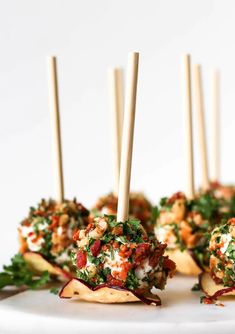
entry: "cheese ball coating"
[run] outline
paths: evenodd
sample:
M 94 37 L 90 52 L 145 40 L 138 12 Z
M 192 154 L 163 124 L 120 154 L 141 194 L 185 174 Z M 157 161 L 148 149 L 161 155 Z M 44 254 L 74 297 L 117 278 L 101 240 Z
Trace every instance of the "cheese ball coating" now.
M 37 252 L 44 256 L 49 261 L 59 264 L 60 266 L 67 265 L 70 261 L 69 253 L 74 242 L 73 239 L 73 234 L 77 229 L 85 226 L 88 222 L 88 216 L 89 212 L 79 203 L 75 199 L 72 201 L 64 201 L 63 203 L 59 204 L 52 200 L 47 201 L 43 199 L 36 208 L 31 207 L 28 217 L 23 220 L 18 228 L 20 245 L 20 253 L 24 253 L 29 251 L 33 252 Z
M 209 245 L 210 255 L 210 270 L 212 277 L 217 284 L 221 283 L 225 286 L 231 287 L 235 285 L 235 218 L 232 218 L 227 222 L 216 228 L 212 231 Z
M 72 254 L 73 262 L 77 269 L 77 277 L 94 286 L 105 284 L 123 287 L 140 292 L 150 291 L 152 287 L 163 289 L 166 283 L 167 276 L 175 271 L 175 264 L 168 257 L 163 255 L 166 245 L 160 243 L 149 238 L 139 220 L 129 220 L 123 223 L 117 222 L 113 216 L 96 217 L 93 222 L 88 225 L 86 229 L 82 229 L 75 233 L 74 238 L 77 242 L 77 247 Z

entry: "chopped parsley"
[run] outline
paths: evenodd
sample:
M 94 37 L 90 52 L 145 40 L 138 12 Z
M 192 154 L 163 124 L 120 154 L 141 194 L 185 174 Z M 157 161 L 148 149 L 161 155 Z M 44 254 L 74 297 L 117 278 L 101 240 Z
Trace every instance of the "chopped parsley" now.
M 4 271 L 0 273 L 0 289 L 1 289 L 7 286 L 13 286 L 20 287 L 25 286 L 30 289 L 35 289 L 39 288 L 43 286 L 51 280 L 49 274 L 46 270 L 39 276 L 34 274 L 29 268 L 22 255 L 17 253 L 11 260 L 11 264 L 3 267 Z

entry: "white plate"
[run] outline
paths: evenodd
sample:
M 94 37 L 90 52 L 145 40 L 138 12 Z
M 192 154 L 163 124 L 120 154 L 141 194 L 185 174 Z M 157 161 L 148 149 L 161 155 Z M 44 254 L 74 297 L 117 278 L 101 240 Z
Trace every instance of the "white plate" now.
M 163 303 L 162 307 L 147 306 L 140 303 L 130 304 L 106 305 L 87 303 L 69 300 L 61 300 L 59 297 L 52 294 L 47 290 L 39 291 L 27 291 L 4 300 L 0 302 L 0 334 L 30 334 L 35 333 L 51 334 L 70 333 L 68 334 L 99 333 L 107 334 L 120 333 L 148 334 L 155 333 L 204 333 L 235 333 L 235 299 L 229 298 L 224 300 L 225 307 L 200 304 L 199 297 L 202 294 L 191 292 L 191 288 L 197 279 L 179 276 L 169 281 L 166 291 L 159 293 Z

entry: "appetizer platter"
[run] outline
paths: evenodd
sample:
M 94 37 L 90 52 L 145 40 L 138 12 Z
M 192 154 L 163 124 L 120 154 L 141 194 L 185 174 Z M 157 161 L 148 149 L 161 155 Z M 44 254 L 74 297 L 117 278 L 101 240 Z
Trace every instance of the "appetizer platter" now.
M 213 76 L 214 105 L 213 136 L 213 174 L 209 176 L 201 65 L 194 64 L 191 71 L 191 60 L 189 55 L 183 55 L 183 100 L 184 104 L 187 184 L 185 191 L 179 190 L 172 195 L 163 197 L 157 205 L 150 202 L 143 193 L 130 193 L 133 149 L 138 79 L 139 53 L 129 53 L 124 96 L 123 76 L 121 68 L 112 69 L 109 73 L 111 110 L 113 122 L 112 134 L 113 138 L 114 183 L 112 192 L 99 198 L 89 210 L 75 198 L 67 201 L 64 195 L 64 185 L 56 57 L 49 57 L 50 102 L 54 140 L 53 150 L 55 157 L 55 184 L 57 188 L 55 199 L 42 199 L 37 206 L 31 207 L 28 214 L 18 225 L 19 251 L 3 269 L 0 273 L 0 312 L 7 317 L 11 315 L 21 320 L 16 333 L 31 333 L 32 328 L 25 319 L 30 319 L 30 323 L 42 328 L 43 333 L 51 333 L 54 325 L 59 327 L 55 333 L 63 333 L 69 325 L 71 334 L 76 333 L 79 325 L 79 333 L 95 332 L 97 325 L 102 333 L 110 332 L 110 325 L 117 326 L 123 332 L 134 331 L 139 334 L 144 331 L 170 333 L 176 326 L 181 333 L 200 332 L 207 324 L 207 332 L 218 333 L 226 328 L 226 333 L 230 333 L 235 323 L 233 315 L 235 306 L 235 187 L 220 184 L 219 165 L 219 79 L 217 71 Z M 195 190 L 194 171 L 194 156 L 192 104 L 192 89 L 194 94 L 201 165 L 201 186 Z M 14 333 L 4 322 L 0 326 L 0 332 Z

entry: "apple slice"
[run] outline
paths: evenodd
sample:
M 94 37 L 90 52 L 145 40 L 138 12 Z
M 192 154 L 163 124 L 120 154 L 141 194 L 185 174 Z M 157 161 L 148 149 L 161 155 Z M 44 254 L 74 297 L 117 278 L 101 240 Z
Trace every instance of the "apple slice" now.
M 170 250 L 166 251 L 166 255 L 168 255 L 170 259 L 174 261 L 176 264 L 176 270 L 180 273 L 187 275 L 198 276 L 202 271 L 202 270 L 196 263 L 189 251 L 187 250 L 182 251 L 178 249 L 174 250 Z
M 199 277 L 199 283 L 202 290 L 206 295 L 206 296 L 210 297 L 211 300 L 215 300 L 219 297 L 224 296 L 235 296 L 235 286 L 231 287 L 225 287 L 221 284 L 216 284 L 209 273 L 202 273 Z
M 48 271 L 50 275 L 52 275 L 57 276 L 60 280 L 65 281 L 72 278 L 73 276 L 72 274 L 64 270 L 58 266 L 54 264 L 52 264 L 44 258 L 41 254 L 34 252 L 27 252 L 23 254 L 23 257 L 25 261 L 31 270 L 37 274 L 40 274 L 45 271 Z
M 60 298 L 65 298 L 69 299 L 71 298 L 75 298 L 79 300 L 90 302 L 94 302 L 110 304 L 113 303 L 120 303 L 137 302 L 141 301 L 146 304 L 151 305 L 160 306 L 161 302 L 160 298 L 156 295 L 150 294 L 143 296 L 128 289 L 120 287 L 115 286 L 111 286 L 107 284 L 104 284 L 96 287 L 92 287 L 84 281 L 76 278 L 74 278 L 67 282 L 59 293 Z

